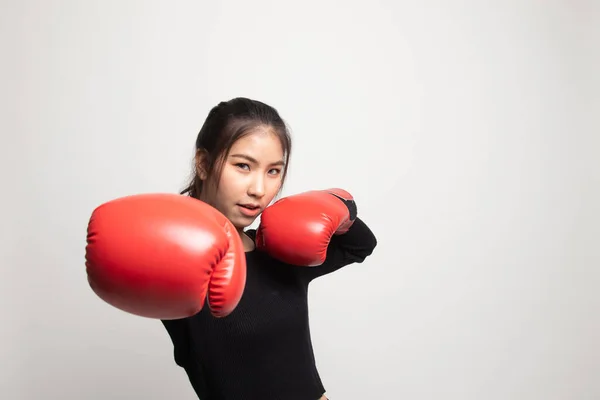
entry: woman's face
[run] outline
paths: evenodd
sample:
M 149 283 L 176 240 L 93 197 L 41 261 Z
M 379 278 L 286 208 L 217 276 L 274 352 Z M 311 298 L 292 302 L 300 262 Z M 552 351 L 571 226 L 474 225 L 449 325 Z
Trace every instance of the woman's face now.
M 222 167 L 218 188 L 212 182 L 206 182 L 201 199 L 217 209 L 228 218 L 237 229 L 241 231 L 252 223 L 271 202 L 281 187 L 284 164 L 284 152 L 280 141 L 276 135 L 269 127 L 260 127 L 234 143 Z

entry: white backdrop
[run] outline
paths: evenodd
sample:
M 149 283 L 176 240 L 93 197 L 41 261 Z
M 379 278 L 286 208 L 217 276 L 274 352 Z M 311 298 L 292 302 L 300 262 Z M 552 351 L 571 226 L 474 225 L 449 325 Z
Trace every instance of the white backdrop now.
M 295 144 L 290 177 L 284 194 L 333 186 L 345 187 L 356 196 L 361 216 L 375 231 L 380 244 L 372 258 L 314 282 L 310 296 L 313 341 L 321 374 L 331 399 L 588 400 L 600 398 L 599 235 L 600 179 L 598 105 L 598 2 L 587 1 L 326 1 L 58 1 L 32 0 L 16 2 L 3 1 L 1 14 L 2 238 L 0 397 L 10 399 L 195 399 L 184 373 L 173 363 L 171 343 L 160 322 L 127 315 L 101 302 L 87 286 L 84 263 L 86 225 L 93 207 L 113 198 L 134 193 L 179 191 L 188 176 L 196 134 L 211 106 L 235 96 L 249 96 L 276 106 L 292 128 Z

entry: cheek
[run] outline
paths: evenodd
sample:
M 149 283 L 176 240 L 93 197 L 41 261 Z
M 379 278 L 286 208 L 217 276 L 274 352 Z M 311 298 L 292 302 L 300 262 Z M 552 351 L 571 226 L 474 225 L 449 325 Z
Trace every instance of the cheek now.
M 274 179 L 268 183 L 267 186 L 266 194 L 269 198 L 269 202 L 276 196 L 280 189 L 281 185 L 281 180 L 277 179 Z
M 219 186 L 219 197 L 225 200 L 235 198 L 236 201 L 238 201 L 239 194 L 245 190 L 243 188 L 244 184 L 243 179 L 241 179 L 238 173 L 230 168 L 224 168 L 222 172 L 221 178 Z

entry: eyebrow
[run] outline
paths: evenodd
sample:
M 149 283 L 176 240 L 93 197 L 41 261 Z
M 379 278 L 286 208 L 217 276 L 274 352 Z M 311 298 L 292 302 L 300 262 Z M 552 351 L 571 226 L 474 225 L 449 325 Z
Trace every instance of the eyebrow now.
M 259 164 L 259 162 L 254 158 L 248 155 L 244 154 L 232 154 L 231 157 L 235 157 L 244 159 L 250 162 L 257 164 Z M 282 160 L 281 160 L 268 164 L 273 166 L 276 165 L 283 165 L 286 163 Z

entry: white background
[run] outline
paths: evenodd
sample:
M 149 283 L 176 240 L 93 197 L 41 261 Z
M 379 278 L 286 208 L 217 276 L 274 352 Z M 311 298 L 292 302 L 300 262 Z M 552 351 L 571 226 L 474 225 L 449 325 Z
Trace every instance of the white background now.
M 29 1 L 2 1 L 0 117 L 2 140 L 0 386 L 2 399 L 195 399 L 184 372 L 173 363 L 171 343 L 160 322 L 128 315 L 101 302 L 87 286 L 84 263 L 86 225 L 93 207 L 118 196 L 146 192 L 177 192 L 189 175 L 195 137 L 211 106 L 236 96 L 253 97 L 275 106 L 291 126 L 295 143 L 290 177 L 284 194 L 339 185 L 355 194 L 361 216 L 375 232 L 380 243 L 372 258 L 314 282 L 310 295 L 313 340 L 320 372 L 331 399 L 584 400 L 600 399 L 600 271 L 600 239 L 599 12 L 598 1 L 302 1 Z

